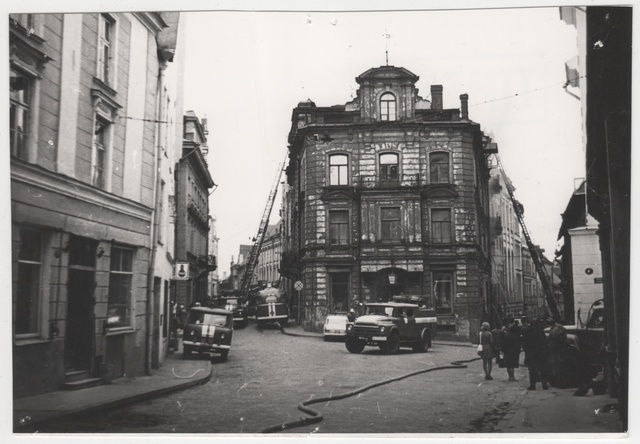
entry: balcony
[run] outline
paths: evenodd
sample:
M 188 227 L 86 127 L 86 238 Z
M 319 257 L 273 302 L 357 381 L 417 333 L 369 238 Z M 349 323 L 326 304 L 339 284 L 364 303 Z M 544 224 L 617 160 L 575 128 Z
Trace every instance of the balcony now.
M 389 189 L 419 187 L 426 184 L 421 179 L 419 174 L 406 175 L 402 174 L 395 178 L 384 178 L 376 176 L 361 176 L 356 179 L 356 187 L 362 189 Z

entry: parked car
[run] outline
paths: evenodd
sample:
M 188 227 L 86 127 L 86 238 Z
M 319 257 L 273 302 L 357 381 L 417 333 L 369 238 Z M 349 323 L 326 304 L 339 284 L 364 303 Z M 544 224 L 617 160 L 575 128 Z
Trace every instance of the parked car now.
M 324 335 L 324 340 L 327 341 L 335 339 L 340 339 L 344 340 L 346 336 L 346 330 L 348 321 L 346 313 L 335 313 L 327 316 L 325 322 L 323 331 Z
M 347 335 L 345 341 L 347 350 L 351 353 L 361 353 L 366 345 L 377 345 L 384 354 L 394 354 L 398 352 L 400 347 L 410 347 L 417 352 L 426 352 L 431 346 L 437 332 L 437 319 L 433 310 L 417 304 L 398 302 L 387 302 L 385 303 L 371 303 L 365 304 L 365 314 L 357 318 L 353 324 L 347 323 Z
M 203 353 L 201 352 L 215 353 L 219 354 L 226 359 L 230 350 L 233 331 L 233 313 L 219 308 L 197 307 L 190 308 L 184 328 L 183 335 L 183 356 L 189 356 L 192 352 Z
M 248 323 L 248 313 L 244 297 L 235 296 L 229 297 L 222 296 L 216 301 L 216 306 L 224 309 L 233 313 L 233 318 L 234 326 L 236 325 L 240 328 L 246 327 Z

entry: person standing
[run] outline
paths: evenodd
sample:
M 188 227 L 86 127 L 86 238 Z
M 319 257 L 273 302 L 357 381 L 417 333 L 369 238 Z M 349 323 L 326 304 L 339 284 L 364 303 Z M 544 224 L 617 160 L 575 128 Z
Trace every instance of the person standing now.
M 489 324 L 487 322 L 483 322 L 481 327 L 480 338 L 480 343 L 482 346 L 482 353 L 483 369 L 485 373 L 485 380 L 492 380 L 491 374 L 492 368 L 492 361 L 494 357 L 494 342 L 492 333 L 491 333 Z
M 515 368 L 519 368 L 519 363 L 521 348 L 520 330 L 517 324 L 510 325 L 507 332 L 503 338 L 502 349 L 504 356 L 504 365 L 507 370 L 509 381 L 517 381 L 515 377 Z
M 529 374 L 529 385 L 528 390 L 536 390 L 536 382 L 541 381 L 543 390 L 548 390 L 547 373 L 548 347 L 547 339 L 544 332 L 544 326 L 541 320 L 537 319 L 531 322 L 527 328 L 523 330 L 522 337 L 522 347 L 525 353 L 525 364 L 528 368 Z
M 354 309 L 350 309 L 347 315 L 347 319 L 350 323 L 354 322 L 356 318 L 356 314 Z

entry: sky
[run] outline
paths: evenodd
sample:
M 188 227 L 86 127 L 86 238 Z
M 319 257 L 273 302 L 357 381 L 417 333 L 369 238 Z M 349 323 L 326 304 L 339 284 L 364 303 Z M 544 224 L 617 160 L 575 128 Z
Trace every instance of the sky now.
M 516 189 L 515 194 L 525 208 L 525 219 L 532 238 L 552 259 L 563 212 L 574 189 L 574 179 L 584 177 L 580 102 L 565 92 L 565 62 L 577 54 L 577 30 L 561 21 L 558 7 L 538 8 L 437 11 L 329 12 L 264 12 L 230 11 L 189 12 L 186 19 L 185 110 L 194 110 L 199 117 L 207 117 L 209 127 L 210 171 L 218 187 L 211 197 L 211 213 L 217 215 L 220 275 L 228 270 L 232 255 L 236 260 L 240 243 L 249 243 L 256 233 L 278 165 L 285 155 L 292 110 L 301 101 L 312 99 L 319 107 L 343 104 L 353 99 L 357 88 L 356 77 L 370 68 L 386 65 L 385 50 L 389 65 L 404 67 L 420 77 L 417 83 L 421 96 L 429 100 L 430 84 L 443 84 L 445 108 L 460 108 L 459 94 L 469 93 L 469 117 L 497 142 L 502 163 Z M 270 223 L 277 222 L 280 199 L 278 195 Z

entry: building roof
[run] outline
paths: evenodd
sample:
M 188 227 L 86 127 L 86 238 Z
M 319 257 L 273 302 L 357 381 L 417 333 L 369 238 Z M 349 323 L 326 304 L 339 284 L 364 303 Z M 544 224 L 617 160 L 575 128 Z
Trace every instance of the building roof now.
M 413 82 L 417 82 L 420 78 L 403 67 L 387 66 L 382 66 L 377 68 L 372 68 L 366 71 L 357 77 L 356 76 L 356 81 L 358 84 L 362 84 L 364 80 L 389 79 L 410 78 Z

